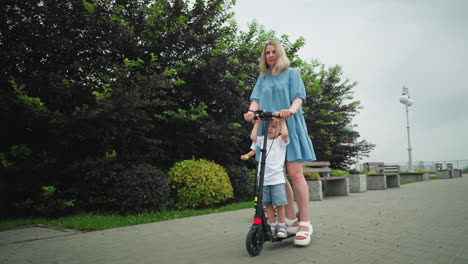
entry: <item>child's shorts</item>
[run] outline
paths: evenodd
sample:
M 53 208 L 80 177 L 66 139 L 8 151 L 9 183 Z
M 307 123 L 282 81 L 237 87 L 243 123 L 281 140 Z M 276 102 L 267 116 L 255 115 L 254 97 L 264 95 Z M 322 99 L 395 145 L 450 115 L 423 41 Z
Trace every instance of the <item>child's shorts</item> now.
M 268 205 L 273 204 L 279 206 L 288 204 L 287 200 L 285 188 L 285 184 L 283 182 L 282 184 L 270 185 L 263 186 L 263 203 L 264 205 Z

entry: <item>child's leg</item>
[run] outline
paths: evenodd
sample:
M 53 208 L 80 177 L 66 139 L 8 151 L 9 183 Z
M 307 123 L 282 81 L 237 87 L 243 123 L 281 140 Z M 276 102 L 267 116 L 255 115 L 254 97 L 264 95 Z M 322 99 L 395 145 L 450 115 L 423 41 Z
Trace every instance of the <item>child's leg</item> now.
M 285 183 L 281 184 L 273 185 L 271 188 L 272 203 L 276 206 L 276 210 L 278 217 L 279 222 L 281 223 L 285 223 L 286 212 L 286 208 L 285 208 L 288 204 L 288 202 L 285 187 Z
M 272 204 L 268 204 L 270 205 L 266 205 L 266 210 L 268 218 L 269 223 L 271 224 L 276 223 L 274 208 Z
M 285 185 L 286 184 L 277 184 L 279 185 L 274 185 L 274 187 L 272 187 L 272 192 L 271 190 L 272 196 L 273 204 L 276 204 L 276 211 L 278 215 L 278 218 L 279 222 L 277 226 L 277 234 L 276 232 L 277 237 L 282 238 L 288 237 L 287 236 L 287 227 L 285 221 L 285 207 L 288 203 L 286 196 Z
M 268 204 L 267 206 L 266 204 L 266 209 L 268 220 L 269 222 L 272 235 L 276 235 L 277 230 L 277 226 L 274 211 L 275 213 L 275 210 L 272 204 Z
M 278 222 L 281 223 L 285 223 L 285 206 L 281 205 L 283 206 L 276 206 L 276 210 L 278 217 Z
M 285 222 L 285 206 L 276 206 L 278 217 L 279 220 L 277 226 L 277 231 L 276 236 L 280 238 L 286 238 L 288 233 L 287 230 L 287 226 Z

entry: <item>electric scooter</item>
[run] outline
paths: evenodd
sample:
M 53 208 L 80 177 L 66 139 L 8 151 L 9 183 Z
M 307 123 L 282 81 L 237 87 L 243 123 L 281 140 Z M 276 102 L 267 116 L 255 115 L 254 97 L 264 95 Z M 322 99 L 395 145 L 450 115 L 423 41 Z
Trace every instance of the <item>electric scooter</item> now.
M 284 238 L 279 238 L 273 235 L 272 233 L 265 214 L 263 203 L 263 185 L 265 170 L 267 147 L 267 140 L 264 140 L 261 150 L 260 171 L 256 176 L 255 182 L 256 186 L 255 191 L 255 213 L 253 223 L 248 232 L 246 238 L 246 247 L 249 254 L 256 257 L 261 252 L 263 245 L 266 241 L 275 242 L 280 242 L 283 240 L 294 236 L 294 234 L 288 234 L 288 236 Z M 263 135 L 266 137 L 268 128 L 269 121 L 276 117 L 273 113 L 262 110 L 255 111 L 255 119 L 259 118 L 264 121 Z

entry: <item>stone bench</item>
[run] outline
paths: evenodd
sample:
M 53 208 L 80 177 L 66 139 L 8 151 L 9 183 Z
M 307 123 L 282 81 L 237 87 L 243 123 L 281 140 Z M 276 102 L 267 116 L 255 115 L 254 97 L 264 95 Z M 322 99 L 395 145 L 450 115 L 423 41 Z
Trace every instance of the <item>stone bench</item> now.
M 399 174 L 400 176 L 400 180 L 403 181 L 428 181 L 429 179 L 429 175 L 426 173 L 407 172 L 401 172 Z
M 351 193 L 357 193 L 366 192 L 367 190 L 367 178 L 365 174 L 350 174 L 346 176 L 349 180 L 349 188 Z
M 453 177 L 462 177 L 462 170 L 458 169 L 453 169 L 453 174 L 452 172 Z
M 364 170 L 367 177 L 367 190 L 384 190 L 388 188 L 400 187 L 400 183 L 399 166 L 397 165 L 386 165 L 382 162 L 368 162 L 364 164 Z M 377 174 L 370 174 L 370 171 L 375 171 Z
M 459 169 L 454 169 L 452 163 L 447 163 L 447 169 L 449 170 L 450 178 L 453 178 L 462 177 L 462 171 Z
M 443 164 L 441 163 L 435 163 L 436 177 L 438 179 L 448 179 L 457 177 L 461 177 L 461 171 L 454 169 L 453 170 L 453 166 L 451 163 L 447 163 L 446 165 L 446 169 L 443 168 Z
M 323 193 L 325 193 L 325 196 L 349 196 L 349 181 L 347 177 L 334 177 L 330 176 L 331 169 L 329 167 L 331 162 L 325 161 L 316 161 L 312 162 L 303 162 L 304 169 L 304 173 L 319 173 L 320 177 L 312 179 L 306 179 L 309 189 L 309 201 L 319 201 L 323 200 Z

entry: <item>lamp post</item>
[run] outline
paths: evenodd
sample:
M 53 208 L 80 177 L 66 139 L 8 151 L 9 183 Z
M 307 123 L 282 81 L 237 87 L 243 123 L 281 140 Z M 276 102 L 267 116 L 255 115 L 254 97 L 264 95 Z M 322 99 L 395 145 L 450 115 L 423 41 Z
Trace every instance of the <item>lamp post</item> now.
M 403 92 L 401 96 L 399 98 L 400 102 L 405 105 L 406 111 L 407 125 L 408 145 L 409 164 L 408 168 L 411 173 L 413 171 L 412 166 L 412 151 L 410 137 L 410 129 L 409 120 L 408 107 L 409 107 L 414 103 L 413 99 L 409 97 L 409 91 L 407 87 L 403 86 Z

